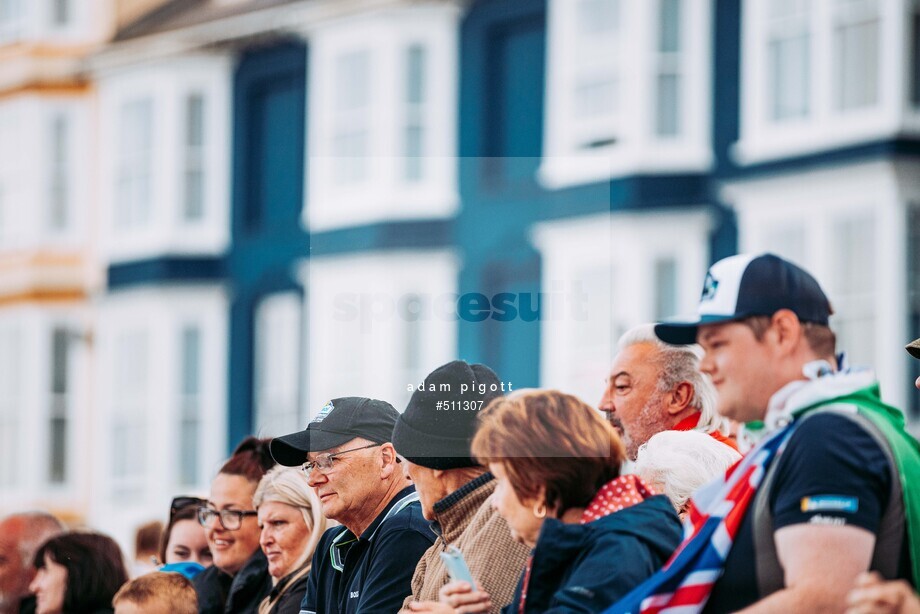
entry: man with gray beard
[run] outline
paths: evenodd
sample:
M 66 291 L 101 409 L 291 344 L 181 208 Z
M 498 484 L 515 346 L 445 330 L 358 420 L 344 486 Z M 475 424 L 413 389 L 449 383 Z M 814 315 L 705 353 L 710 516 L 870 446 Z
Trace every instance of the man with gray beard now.
M 28 587 L 35 574 L 33 560 L 35 553 L 44 542 L 64 531 L 65 527 L 56 517 L 44 512 L 28 512 L 9 515 L 0 522 L 0 614 L 31 614 L 35 609 L 34 598 L 30 595 Z
M 701 352 L 697 346 L 674 346 L 663 343 L 655 336 L 653 324 L 644 324 L 635 327 L 623 334 L 618 343 L 618 353 L 611 368 L 606 388 L 598 407 L 623 437 L 629 459 L 635 460 L 640 446 L 657 433 L 668 430 L 700 430 L 736 450 L 738 446 L 721 432 L 723 420 L 715 411 L 716 394 L 711 382 L 699 369 Z

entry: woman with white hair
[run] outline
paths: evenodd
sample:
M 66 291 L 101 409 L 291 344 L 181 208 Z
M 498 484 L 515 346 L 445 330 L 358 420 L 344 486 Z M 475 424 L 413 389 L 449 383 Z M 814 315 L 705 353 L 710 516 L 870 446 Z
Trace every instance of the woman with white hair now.
M 640 447 L 633 469 L 634 473 L 638 475 L 657 492 L 666 495 L 682 519 L 691 495 L 700 487 L 725 473 L 741 456 L 738 452 L 700 431 L 664 431 L 655 435 Z
M 261 530 L 260 545 L 268 560 L 268 569 L 273 581 L 273 590 L 259 605 L 258 614 L 298 614 L 305 593 L 313 553 L 320 538 L 327 527 L 327 521 L 322 513 L 321 504 L 300 468 L 277 466 L 263 476 L 253 497 L 253 505 L 258 513 L 258 522 Z

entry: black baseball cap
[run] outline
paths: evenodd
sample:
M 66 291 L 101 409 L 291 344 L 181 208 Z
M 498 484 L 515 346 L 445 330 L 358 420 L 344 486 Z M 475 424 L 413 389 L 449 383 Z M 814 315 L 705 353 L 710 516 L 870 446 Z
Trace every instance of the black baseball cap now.
M 809 322 L 827 326 L 833 310 L 827 297 L 813 276 L 798 266 L 776 255 L 767 253 L 759 255 L 745 254 L 725 258 L 712 265 L 707 273 L 696 317 L 688 320 L 666 321 L 655 325 L 655 335 L 664 342 L 675 345 L 695 344 L 699 325 L 741 320 L 753 316 L 770 316 L 782 309 L 790 309 L 803 322 Z
M 270 444 L 271 455 L 282 466 L 299 466 L 305 462 L 307 453 L 332 449 L 358 437 L 377 443 L 385 443 L 391 440 L 393 429 L 399 414 L 388 402 L 361 397 L 343 397 L 329 401 L 311 421 L 304 430 L 273 439 Z
M 906 345 L 905 348 L 914 358 L 920 359 L 920 338 L 918 338 Z

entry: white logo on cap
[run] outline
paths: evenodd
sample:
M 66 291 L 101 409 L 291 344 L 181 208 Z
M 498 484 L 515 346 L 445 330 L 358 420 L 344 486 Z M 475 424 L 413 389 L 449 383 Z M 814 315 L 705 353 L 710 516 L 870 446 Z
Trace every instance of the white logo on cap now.
M 712 275 L 711 272 L 707 272 L 700 301 L 712 300 L 715 296 L 719 283 Z
M 320 411 L 317 415 L 311 422 L 311 424 L 316 424 L 321 423 L 324 419 L 334 408 L 333 404 L 330 400 Z

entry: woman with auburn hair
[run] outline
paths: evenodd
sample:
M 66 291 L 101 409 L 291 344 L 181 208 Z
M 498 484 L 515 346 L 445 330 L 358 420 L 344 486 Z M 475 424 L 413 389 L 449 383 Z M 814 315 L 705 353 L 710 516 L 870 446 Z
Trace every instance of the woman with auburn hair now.
M 534 391 L 495 400 L 480 414 L 480 425 L 471 445 L 474 456 L 487 465 L 498 481 L 492 502 L 507 522 L 514 538 L 533 548 L 513 601 L 503 612 L 600 612 L 657 571 L 680 543 L 682 527 L 667 497 L 653 494 L 636 476 L 619 474 L 626 450 L 615 430 L 591 407 L 573 396 L 555 391 Z M 486 612 L 490 606 L 488 594 L 456 581 L 442 588 L 439 603 L 427 610 L 435 612 Z
M 198 596 L 199 614 L 225 614 L 257 611 L 259 603 L 268 595 L 272 588 L 271 577 L 268 572 L 268 563 L 260 548 L 260 532 L 256 511 L 253 507 L 253 497 L 261 479 L 275 464 L 269 450 L 270 439 L 248 437 L 240 443 L 212 481 L 207 504 L 198 508 L 198 520 L 205 530 L 213 565 L 195 576 L 193 582 Z
M 319 499 L 301 468 L 276 466 L 263 477 L 254 495 L 253 504 L 258 513 L 258 520 L 261 531 L 260 545 L 268 560 L 268 571 L 272 577 L 273 587 L 271 592 L 259 605 L 258 614 L 299 614 L 301 602 L 306 592 L 312 557 L 318 543 L 327 526 Z

